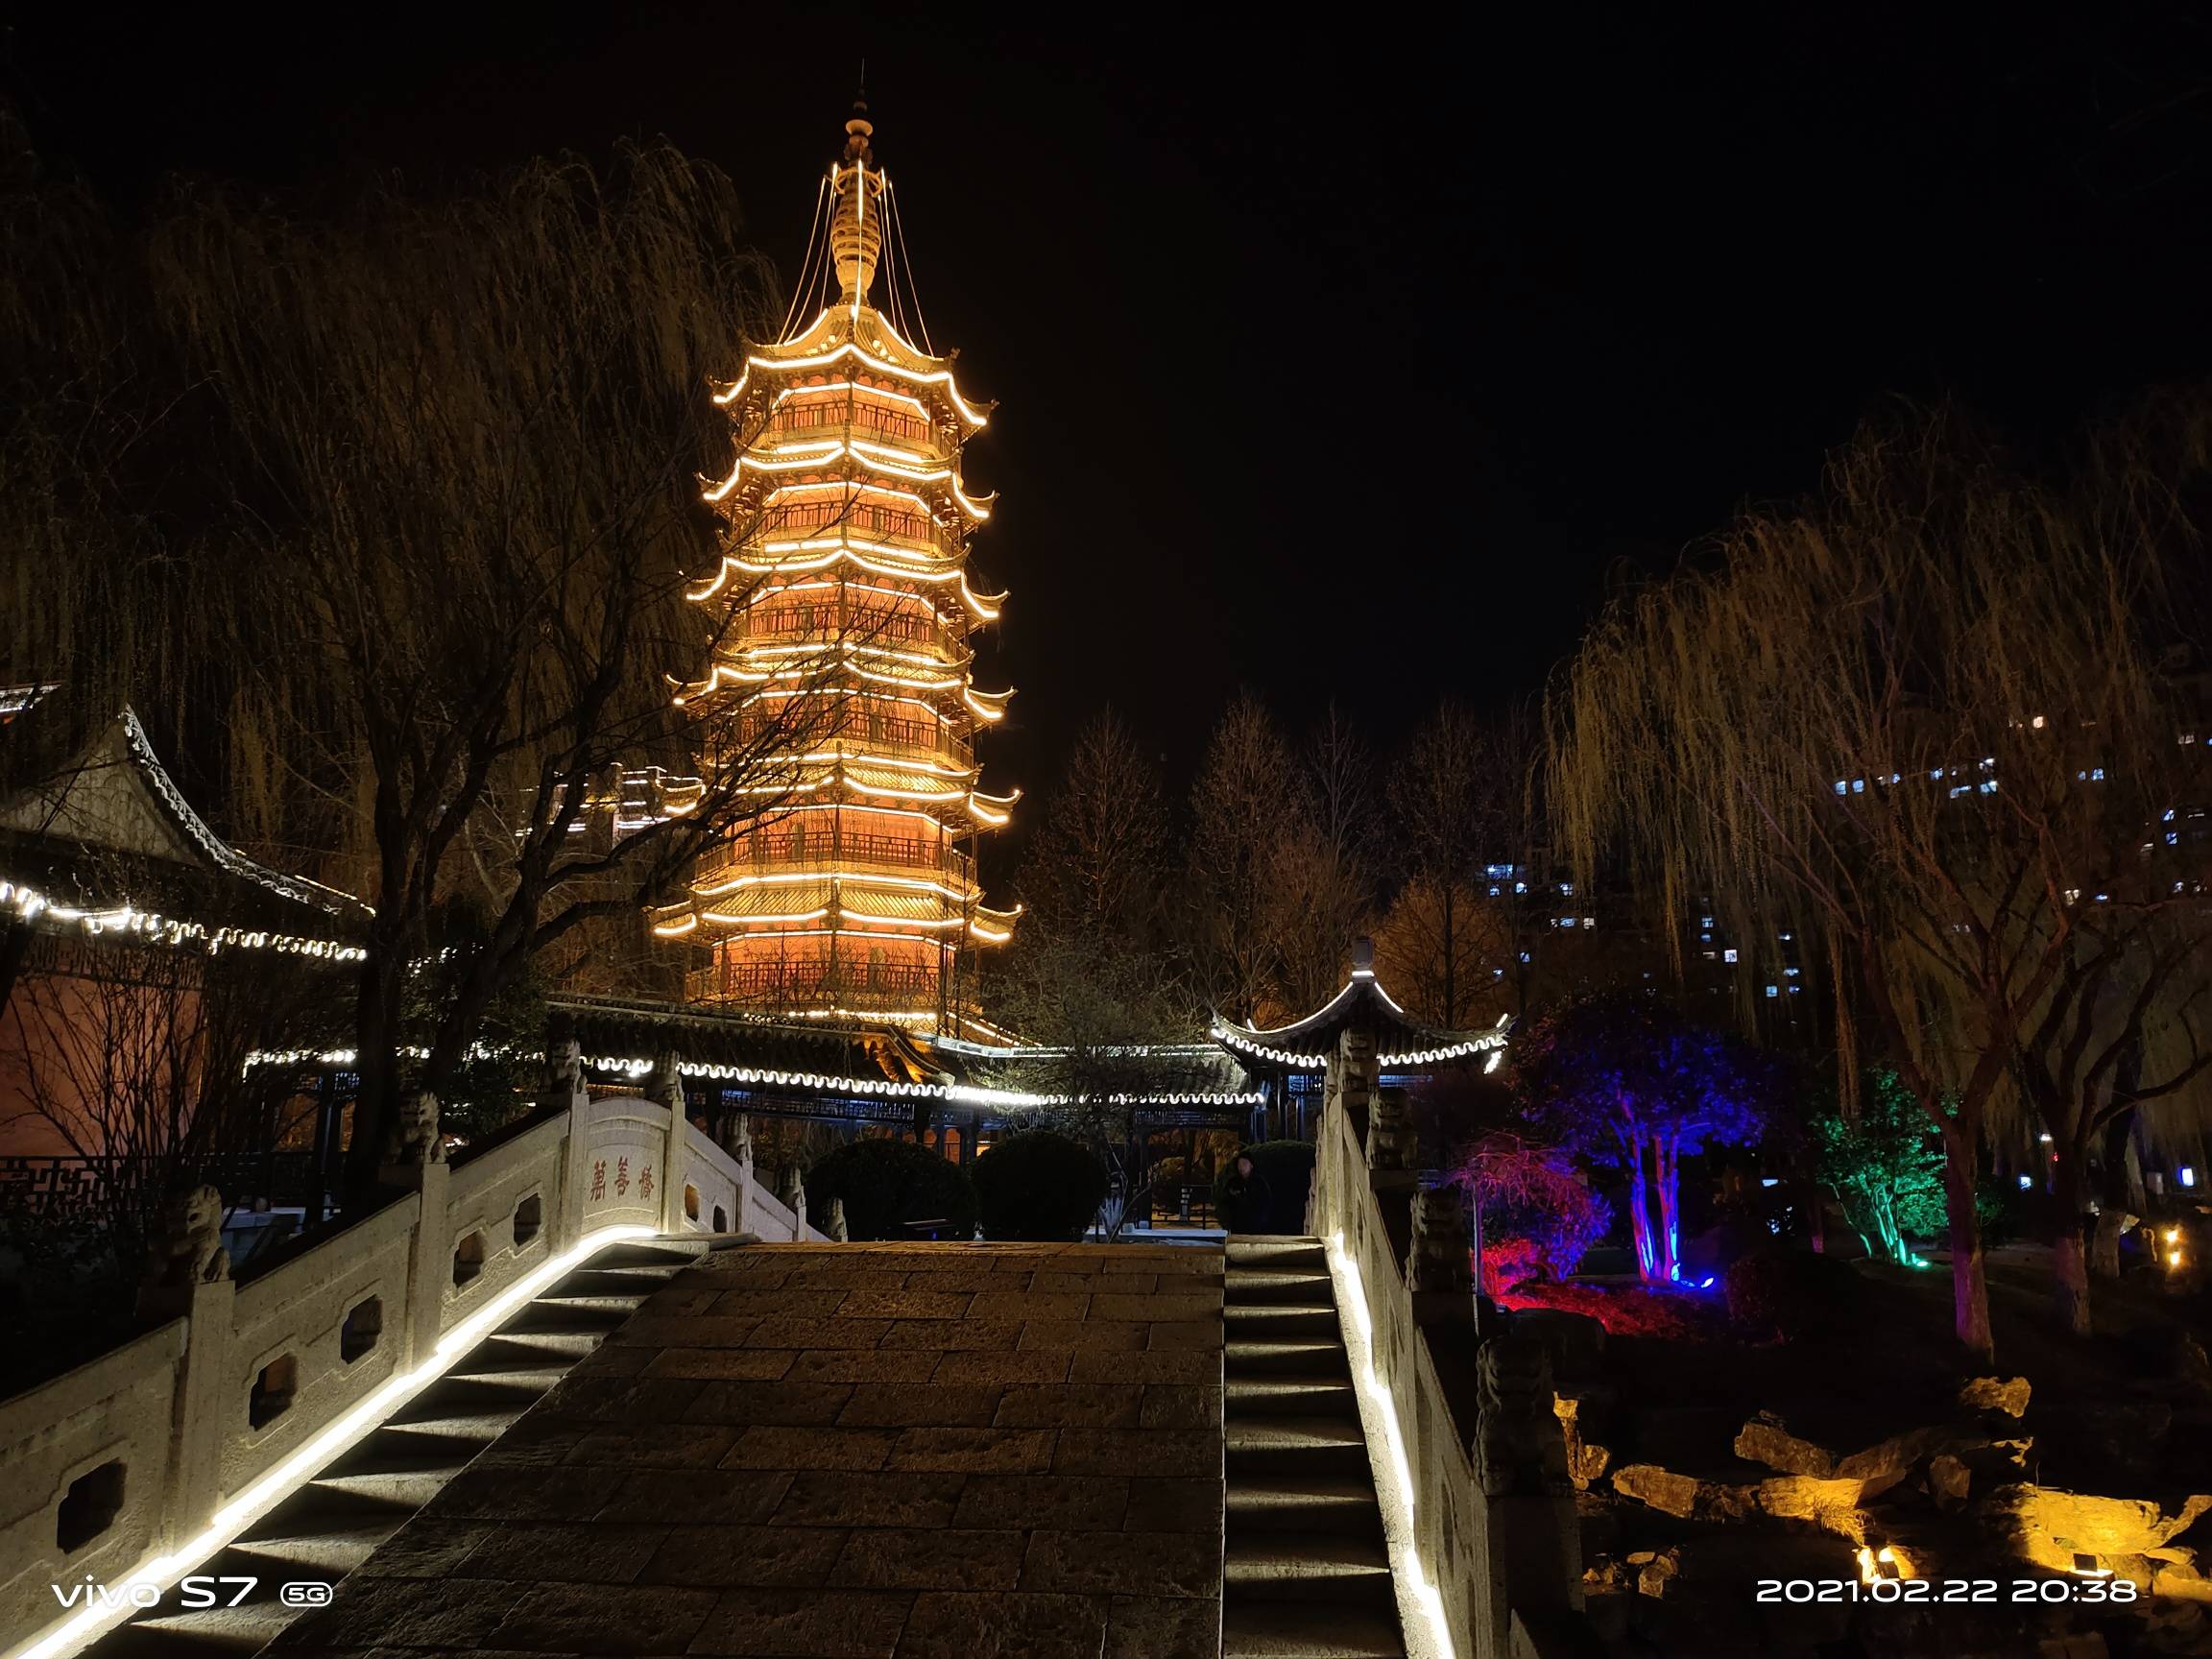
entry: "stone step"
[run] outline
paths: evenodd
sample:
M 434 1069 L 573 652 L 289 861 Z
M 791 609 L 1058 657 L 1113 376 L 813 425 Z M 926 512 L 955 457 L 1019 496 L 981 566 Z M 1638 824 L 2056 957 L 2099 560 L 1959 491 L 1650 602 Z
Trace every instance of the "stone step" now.
M 592 1315 L 611 1315 L 625 1318 L 644 1303 L 649 1292 L 631 1290 L 615 1292 L 556 1288 L 534 1298 L 531 1308 L 558 1309 Z
M 413 1426 L 386 1425 L 377 1429 L 325 1464 L 319 1474 L 324 1477 L 409 1472 L 427 1469 L 458 1469 L 492 1443 L 490 1438 L 475 1440 L 425 1432 Z
M 550 1293 L 560 1295 L 571 1293 L 627 1295 L 642 1299 L 661 1287 L 681 1269 L 671 1266 L 607 1267 L 595 1261 L 590 1264 L 577 1268 L 552 1287 Z
M 372 1470 L 349 1474 L 318 1476 L 309 1483 L 320 1490 L 376 1498 L 417 1509 L 429 1503 L 466 1464 L 466 1458 L 441 1467 Z
M 1327 1302 L 1249 1305 L 1224 1307 L 1223 1317 L 1230 1340 L 1296 1337 L 1310 1339 L 1340 1339 L 1340 1328 L 1334 1307 Z
M 1317 1304 L 1334 1301 L 1333 1283 L 1325 1271 L 1282 1269 L 1271 1265 L 1262 1268 L 1231 1267 L 1224 1275 L 1225 1305 L 1235 1307 L 1264 1303 Z
M 1364 1440 L 1358 1418 L 1279 1416 L 1243 1419 L 1224 1425 L 1225 1460 L 1232 1489 L 1250 1474 L 1296 1474 L 1315 1472 L 1371 1477 Z
M 588 1304 L 567 1304 L 541 1298 L 525 1305 L 499 1327 L 495 1334 L 501 1337 L 555 1338 L 596 1341 L 627 1319 L 637 1304 L 629 1303 L 621 1307 L 604 1307 Z
M 202 1645 L 202 1649 L 254 1651 L 282 1632 L 298 1615 L 299 1610 L 282 1605 L 278 1599 L 279 1584 L 264 1578 L 255 1588 L 252 1598 L 235 1608 L 224 1607 L 193 1611 L 166 1611 L 157 1607 L 132 1623 L 132 1629 L 175 1635 Z
M 1349 1375 L 1347 1355 L 1339 1336 L 1332 1332 L 1327 1337 L 1296 1336 L 1278 1339 L 1270 1335 L 1231 1338 L 1224 1347 L 1225 1375 L 1290 1374 L 1300 1376 Z
M 420 1400 L 410 1402 L 387 1421 L 386 1427 L 460 1442 L 487 1443 L 498 1437 L 521 1416 L 521 1410 L 457 1412 L 434 1407 L 423 1407 Z
M 1364 1606 L 1334 1606 L 1326 1603 L 1240 1601 L 1223 1603 L 1222 1659 L 1404 1659 L 1405 1649 L 1394 1611 Z
M 1318 1238 L 1310 1237 L 1237 1235 L 1226 1239 L 1225 1255 L 1232 1267 L 1310 1268 L 1324 1273 L 1328 1269 L 1325 1247 Z
M 265 1563 L 257 1570 L 260 1576 L 277 1575 L 298 1578 L 324 1577 L 333 1581 L 358 1567 L 412 1515 L 412 1510 L 395 1509 L 388 1524 L 340 1527 L 300 1534 L 281 1533 L 240 1541 L 236 1548 L 244 1556 Z
M 1224 1597 L 1254 1600 L 1325 1600 L 1347 1604 L 1376 1604 L 1387 1609 L 1395 1605 L 1388 1557 L 1382 1540 L 1323 1532 L 1280 1532 L 1230 1537 L 1224 1559 Z
M 429 1385 L 409 1404 L 409 1408 L 432 1416 L 505 1413 L 518 1415 L 537 1402 L 568 1369 L 549 1364 L 535 1371 L 496 1371 L 479 1375 L 468 1373 L 466 1357 L 456 1371 Z
M 237 1625 L 207 1627 L 184 1624 L 177 1619 L 140 1619 L 106 1633 L 88 1651 L 99 1654 L 99 1659 L 225 1659 L 230 1655 L 250 1655 L 258 1651 L 276 1631 L 262 1634 Z
M 1229 1484 L 1226 1496 L 1226 1526 L 1231 1536 L 1257 1532 L 1325 1532 L 1380 1539 L 1382 1535 L 1380 1506 L 1369 1477 L 1362 1475 L 1245 1473 Z
M 1225 1413 L 1230 1417 L 1283 1415 L 1358 1417 L 1357 1397 L 1350 1378 L 1280 1373 L 1258 1377 L 1241 1376 L 1230 1368 L 1225 1386 Z
M 665 1276 L 696 1263 L 705 1252 L 703 1247 L 677 1246 L 656 1241 L 630 1240 L 609 1246 L 591 1257 L 588 1270 L 600 1271 L 650 1268 L 662 1270 Z

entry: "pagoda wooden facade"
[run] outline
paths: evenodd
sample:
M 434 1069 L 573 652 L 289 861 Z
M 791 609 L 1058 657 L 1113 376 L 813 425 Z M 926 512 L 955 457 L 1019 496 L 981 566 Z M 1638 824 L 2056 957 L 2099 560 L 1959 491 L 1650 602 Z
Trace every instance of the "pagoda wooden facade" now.
M 962 950 L 1009 938 L 1014 916 L 983 905 L 972 857 L 974 837 L 1008 822 L 1013 798 L 980 791 L 973 735 L 1002 717 L 1008 692 L 978 691 L 971 682 L 972 637 L 998 616 L 1001 596 L 976 594 L 967 577 L 969 540 L 992 510 L 962 488 L 961 449 L 989 419 L 957 390 L 950 361 L 912 342 L 920 321 L 902 298 L 895 201 L 874 156 L 864 108 L 847 125 L 847 148 L 823 183 L 826 228 L 817 232 L 793 315 L 812 318 L 748 358 L 740 376 L 717 395 L 735 426 L 736 464 L 707 494 L 725 523 L 721 568 L 689 597 L 717 611 L 717 644 L 706 673 L 681 695 L 744 742 L 770 733 L 772 753 L 740 757 L 768 774 L 778 803 L 700 860 L 685 901 L 655 915 L 655 932 L 703 947 L 685 986 L 690 1001 L 817 1018 L 862 1017 L 949 1032 L 962 1028 L 955 970 Z M 745 718 L 731 723 L 729 698 L 740 700 Z

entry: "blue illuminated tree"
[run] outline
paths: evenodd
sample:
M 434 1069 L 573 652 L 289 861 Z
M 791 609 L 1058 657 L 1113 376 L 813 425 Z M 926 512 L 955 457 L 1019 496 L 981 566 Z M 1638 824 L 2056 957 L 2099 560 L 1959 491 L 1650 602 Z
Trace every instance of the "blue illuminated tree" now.
M 1755 1051 L 1717 1030 L 1694 1024 L 1653 997 L 1640 993 L 1601 992 L 1575 996 L 1529 1023 L 1512 1042 L 1513 1085 L 1526 1117 L 1544 1125 L 1551 1140 L 1583 1157 L 1621 1167 L 1628 1176 L 1627 1211 L 1641 1278 L 1664 1284 L 1679 1277 L 1679 1161 L 1711 1145 L 1741 1143 L 1756 1135 L 1778 1085 L 1778 1075 Z

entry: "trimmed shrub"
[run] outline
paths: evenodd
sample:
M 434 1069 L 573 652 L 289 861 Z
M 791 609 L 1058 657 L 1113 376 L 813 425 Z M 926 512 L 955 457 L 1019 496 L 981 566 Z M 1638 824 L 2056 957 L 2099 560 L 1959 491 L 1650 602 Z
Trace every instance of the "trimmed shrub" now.
M 1312 1142 L 1286 1140 L 1259 1142 L 1242 1147 L 1235 1156 L 1225 1160 L 1215 1176 L 1214 1192 L 1216 1214 L 1237 1232 L 1294 1236 L 1306 1232 L 1306 1209 L 1316 1154 Z M 1264 1186 L 1264 1201 L 1258 1214 L 1230 1217 L 1224 1206 L 1227 1186 L 1240 1158 L 1252 1159 L 1256 1176 Z
M 1847 1323 L 1859 1282 L 1848 1266 L 1822 1256 L 1769 1243 L 1743 1255 L 1727 1268 L 1721 1281 L 1728 1317 L 1753 1336 L 1791 1338 L 1810 1331 L 1838 1328 Z
M 1107 1190 L 1107 1174 L 1098 1157 L 1074 1140 L 1050 1130 L 1034 1130 L 997 1141 L 974 1164 L 974 1182 L 984 1236 L 993 1240 L 1064 1241 L 1081 1238 L 1094 1217 Z
M 974 1238 L 977 1214 L 976 1190 L 966 1171 L 929 1148 L 909 1141 L 878 1138 L 847 1142 L 817 1162 L 803 1177 L 808 1214 L 819 1221 L 832 1197 L 842 1200 L 850 1238 L 854 1240 L 909 1239 L 930 1236 L 906 1224 L 927 1220 L 943 1222 L 934 1231 L 939 1238 L 964 1240 Z

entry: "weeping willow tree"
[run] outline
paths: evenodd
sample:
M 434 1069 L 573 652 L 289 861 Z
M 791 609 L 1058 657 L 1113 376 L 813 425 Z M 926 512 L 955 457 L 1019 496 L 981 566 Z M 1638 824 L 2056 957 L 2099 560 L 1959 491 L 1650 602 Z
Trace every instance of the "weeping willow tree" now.
M 1956 1332 L 1985 1361 L 1993 1349 L 1974 1190 L 1988 1117 L 2065 974 L 2098 875 L 2136 856 L 2174 788 L 2175 687 L 2162 655 L 2183 625 L 2166 582 L 2168 556 L 2189 541 L 2182 496 L 2146 467 L 2089 465 L 2056 486 L 2017 477 L 1991 445 L 1944 413 L 1864 431 L 1832 458 L 1820 494 L 1794 509 L 1746 513 L 1684 573 L 1616 602 L 1566 669 L 1549 709 L 1554 825 L 1581 870 L 1614 854 L 1677 916 L 1688 895 L 1709 891 L 1748 962 L 1744 989 L 1781 976 L 1775 942 L 1784 931 L 1818 939 L 1835 984 L 1842 1078 L 1856 1079 L 1863 1039 L 1895 1073 L 1942 1140 Z
M 165 469 L 160 416 L 167 394 L 132 329 L 127 240 L 92 192 L 41 164 L 11 112 L 0 108 L 0 798 L 64 797 L 56 785 L 127 703 L 156 722 L 187 705 L 206 657 L 203 585 L 191 560 L 178 558 L 141 485 Z M 0 908 L 0 1008 L 4 1008 L 23 970 L 34 929 L 13 905 Z
M 332 209 L 293 211 L 209 190 L 182 195 L 148 238 L 148 286 L 156 322 L 217 431 L 237 505 L 208 536 L 232 582 L 224 604 L 233 666 L 228 758 L 242 830 L 266 848 L 337 850 L 333 869 L 375 906 L 354 1001 L 361 1089 L 349 1186 L 366 1191 L 403 1086 L 442 1087 L 463 1063 L 486 1009 L 533 959 L 591 923 L 666 897 L 702 848 L 782 802 L 828 700 L 789 697 L 779 715 L 733 696 L 712 716 L 673 707 L 672 680 L 700 677 L 717 644 L 712 619 L 743 609 L 686 603 L 692 573 L 716 567 L 718 522 L 701 500 L 701 475 L 726 472 L 732 434 L 710 388 L 770 326 L 771 275 L 744 246 L 729 180 L 664 146 L 624 150 L 604 174 L 572 160 L 538 163 L 441 195 L 375 181 Z M 629 811 L 625 833 L 597 833 L 594 813 L 620 802 L 623 773 L 654 765 L 707 781 L 688 809 Z M 401 1030 L 410 978 L 427 955 L 449 948 L 444 1004 L 428 1033 Z M 475 913 L 463 946 L 435 935 L 433 918 L 458 902 Z

